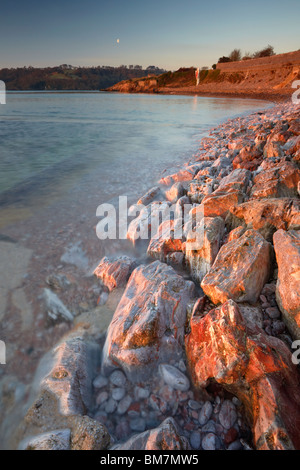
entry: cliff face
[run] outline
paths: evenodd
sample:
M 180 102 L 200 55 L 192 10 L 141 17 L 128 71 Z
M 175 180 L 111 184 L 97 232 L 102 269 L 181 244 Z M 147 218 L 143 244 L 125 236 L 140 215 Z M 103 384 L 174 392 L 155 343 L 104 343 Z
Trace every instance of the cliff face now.
M 295 90 L 292 86 L 293 82 L 300 79 L 300 51 L 290 53 L 280 54 L 275 56 L 244 61 L 218 64 L 216 70 L 206 70 L 201 72 L 200 77 L 200 84 L 196 86 L 194 68 L 185 69 L 181 69 L 173 73 L 169 72 L 156 77 L 147 77 L 140 79 L 121 82 L 106 90 L 130 93 L 136 93 L 140 92 L 147 93 L 192 94 L 213 94 L 255 96 L 278 98 L 286 98 L 292 95 Z

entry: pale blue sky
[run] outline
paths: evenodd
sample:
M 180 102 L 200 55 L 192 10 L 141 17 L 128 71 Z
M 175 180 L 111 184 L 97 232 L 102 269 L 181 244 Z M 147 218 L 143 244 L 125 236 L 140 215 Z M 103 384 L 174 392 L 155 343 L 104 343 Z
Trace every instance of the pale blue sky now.
M 154 65 L 171 70 L 175 70 L 182 66 L 210 66 L 217 61 L 220 56 L 228 55 L 233 48 L 240 48 L 244 51 L 253 52 L 270 44 L 274 46 L 277 54 L 300 49 L 300 0 L 213 0 L 209 1 L 195 0 L 150 0 L 109 0 L 105 2 L 101 0 L 62 0 L 53 2 L 38 0 L 2 0 L 0 38 L 1 43 L 0 68 L 28 65 L 37 66 L 58 65 L 64 63 L 75 65 L 113 65 L 111 66 L 138 64 L 143 66 Z

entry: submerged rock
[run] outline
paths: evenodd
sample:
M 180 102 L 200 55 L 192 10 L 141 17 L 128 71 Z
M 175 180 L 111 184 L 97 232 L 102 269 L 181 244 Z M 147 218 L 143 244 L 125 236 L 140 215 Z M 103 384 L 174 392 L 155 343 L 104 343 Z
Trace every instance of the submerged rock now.
M 44 289 L 44 296 L 46 304 L 47 311 L 49 318 L 53 321 L 67 321 L 71 322 L 74 320 L 74 316 L 62 302 L 56 294 L 49 289 Z

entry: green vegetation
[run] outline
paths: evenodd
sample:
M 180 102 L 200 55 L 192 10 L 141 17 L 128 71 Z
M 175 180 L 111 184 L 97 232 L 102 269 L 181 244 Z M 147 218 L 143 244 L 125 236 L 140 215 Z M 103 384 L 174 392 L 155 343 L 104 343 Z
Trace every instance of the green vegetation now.
M 268 46 L 260 50 L 255 52 L 252 54 L 250 52 L 246 52 L 243 57 L 241 50 L 239 49 L 235 49 L 230 53 L 228 57 L 226 56 L 219 58 L 218 63 L 234 62 L 236 61 L 247 60 L 265 57 L 269 57 L 275 55 L 274 48 L 273 46 L 269 45 Z
M 5 82 L 7 90 L 99 90 L 107 88 L 123 80 L 127 80 L 131 79 L 144 77 L 148 75 L 158 75 L 166 71 L 153 66 L 144 69 L 140 66 L 134 66 L 106 67 L 99 66 L 97 67 L 73 67 L 65 64 L 57 67 L 37 68 L 31 67 L 4 69 L 0 69 L 0 79 Z

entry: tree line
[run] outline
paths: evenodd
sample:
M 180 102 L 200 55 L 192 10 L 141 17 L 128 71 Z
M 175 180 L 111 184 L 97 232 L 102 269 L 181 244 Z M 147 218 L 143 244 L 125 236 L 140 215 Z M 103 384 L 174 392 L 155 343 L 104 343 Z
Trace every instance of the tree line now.
M 0 80 L 4 81 L 7 90 L 13 91 L 40 90 L 101 90 L 109 87 L 123 80 L 127 80 L 133 78 L 140 78 L 149 75 L 160 75 L 166 71 L 155 66 L 151 66 L 144 68 L 139 65 L 130 65 L 128 68 L 125 64 L 118 67 L 105 66 L 87 67 L 77 67 L 70 65 L 64 64 L 56 67 L 36 68 L 31 66 L 27 67 L 11 68 L 6 68 L 0 69 Z

